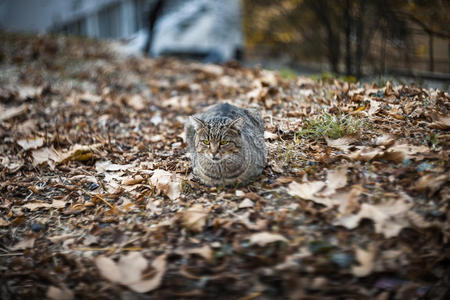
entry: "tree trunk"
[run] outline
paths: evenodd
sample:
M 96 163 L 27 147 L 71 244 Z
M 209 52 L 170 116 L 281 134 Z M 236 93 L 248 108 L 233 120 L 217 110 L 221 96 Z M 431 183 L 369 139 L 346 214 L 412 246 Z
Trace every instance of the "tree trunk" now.
M 356 38 L 356 44 L 357 42 L 356 49 L 356 76 L 358 79 L 361 78 L 362 74 L 362 69 L 363 49 L 364 27 L 364 20 L 363 22 L 365 7 L 365 0 L 359 0 L 358 15 L 357 19 Z
M 448 71 L 450 74 L 450 42 L 448 42 Z
M 386 74 L 386 52 L 387 34 L 387 29 L 384 27 L 383 26 L 382 33 L 382 37 L 381 56 L 381 60 L 380 73 L 384 75 Z
M 327 43 L 328 59 L 333 73 L 339 73 L 339 67 L 338 67 L 340 56 L 340 48 L 339 29 L 334 29 L 338 32 L 333 31 L 332 19 L 330 15 L 332 13 L 331 9 L 328 5 L 328 1 L 311 0 L 308 4 L 313 10 L 317 17 L 322 23 L 325 28 L 327 36 Z
M 429 42 L 429 70 L 430 72 L 434 72 L 434 47 L 433 34 L 432 32 L 428 32 Z
M 350 11 L 351 5 L 350 0 L 346 0 L 345 3 L 344 9 L 345 23 L 345 48 L 346 54 L 345 52 L 346 58 L 345 56 L 346 75 L 348 76 L 352 75 L 352 63 L 351 42 L 351 29 L 352 23 Z

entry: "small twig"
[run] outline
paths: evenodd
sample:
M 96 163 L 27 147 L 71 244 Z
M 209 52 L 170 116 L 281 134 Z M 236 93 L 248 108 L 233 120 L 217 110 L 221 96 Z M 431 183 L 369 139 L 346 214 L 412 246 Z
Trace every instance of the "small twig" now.
M 132 247 L 118 248 L 112 247 L 96 248 L 86 247 L 84 248 L 72 248 L 72 250 L 79 251 L 113 251 L 117 250 L 124 251 L 139 251 L 143 249 L 140 247 Z
M 114 208 L 113 205 L 112 205 L 106 200 L 104 198 L 97 194 L 96 194 L 92 196 L 96 197 L 101 200 L 111 208 Z
M 9 256 L 19 256 L 24 254 L 22 253 L 6 253 L 4 254 L 0 254 L 0 257 Z

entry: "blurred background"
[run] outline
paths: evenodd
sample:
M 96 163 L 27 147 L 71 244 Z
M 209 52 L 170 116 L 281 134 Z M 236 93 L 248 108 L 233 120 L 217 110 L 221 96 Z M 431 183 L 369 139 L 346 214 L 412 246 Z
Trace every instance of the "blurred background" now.
M 214 63 L 222 63 L 232 60 L 239 60 L 245 65 L 261 65 L 266 68 L 278 70 L 283 77 L 291 77 L 301 74 L 317 74 L 322 77 L 338 76 L 347 81 L 378 79 L 393 76 L 400 81 L 409 79 L 448 89 L 450 78 L 450 0 L 440 0 L 275 0 L 0 0 L 0 28 L 6 31 L 76 35 L 94 38 L 119 40 L 121 52 L 131 55 L 145 54 L 156 57 L 168 55 Z

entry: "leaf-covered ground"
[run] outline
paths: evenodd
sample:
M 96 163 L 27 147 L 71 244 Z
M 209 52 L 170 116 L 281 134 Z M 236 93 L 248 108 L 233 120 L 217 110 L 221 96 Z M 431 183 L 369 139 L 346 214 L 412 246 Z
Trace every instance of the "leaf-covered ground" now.
M 175 299 L 448 299 L 450 266 L 449 159 L 450 96 L 442 91 L 406 86 L 355 85 L 336 81 L 325 83 L 303 78 L 288 81 L 267 70 L 243 68 L 236 64 L 217 66 L 166 59 L 125 58 L 113 53 L 110 45 L 82 39 L 55 37 L 24 37 L 2 33 L 0 56 L 0 299 Z M 193 180 L 183 138 L 183 123 L 188 116 L 224 100 L 242 107 L 258 107 L 265 121 L 268 162 L 262 176 L 250 186 L 231 188 L 208 188 Z

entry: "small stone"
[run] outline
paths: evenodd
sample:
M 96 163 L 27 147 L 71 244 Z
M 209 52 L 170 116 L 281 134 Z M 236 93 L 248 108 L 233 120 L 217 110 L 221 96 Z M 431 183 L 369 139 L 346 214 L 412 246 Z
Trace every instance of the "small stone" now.
M 45 226 L 39 223 L 32 223 L 30 227 L 31 227 L 31 229 L 34 233 L 38 233 L 46 228 L 45 227 Z
M 346 268 L 350 266 L 353 263 L 354 259 L 353 255 L 342 252 L 338 252 L 331 255 L 331 261 L 335 263 L 342 268 Z
M 422 162 L 422 163 L 418 165 L 416 169 L 418 172 L 422 172 L 428 170 L 430 170 L 434 168 L 434 165 L 431 164 L 427 162 Z

